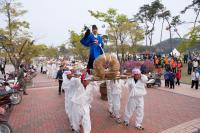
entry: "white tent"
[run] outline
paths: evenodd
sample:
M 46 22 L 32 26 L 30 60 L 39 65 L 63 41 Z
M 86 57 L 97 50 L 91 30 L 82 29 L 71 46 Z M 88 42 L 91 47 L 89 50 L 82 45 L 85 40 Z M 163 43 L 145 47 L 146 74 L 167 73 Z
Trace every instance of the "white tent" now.
M 180 53 L 175 47 L 170 54 L 172 55 L 173 53 L 173 56 L 178 57 L 180 56 Z

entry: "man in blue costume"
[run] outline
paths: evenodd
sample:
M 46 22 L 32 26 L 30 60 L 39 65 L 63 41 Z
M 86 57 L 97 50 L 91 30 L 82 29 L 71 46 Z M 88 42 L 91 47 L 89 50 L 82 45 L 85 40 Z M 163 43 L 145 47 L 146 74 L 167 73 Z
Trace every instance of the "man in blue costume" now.
M 89 69 L 93 69 L 93 63 L 94 61 L 98 56 L 103 54 L 103 50 L 104 44 L 101 36 L 99 35 L 98 34 L 98 29 L 96 25 L 93 25 L 92 28 L 92 32 L 91 34 L 89 29 L 88 28 L 84 36 L 81 40 L 80 42 L 85 46 L 90 48 L 90 52 L 89 57 L 87 68 L 89 71 Z

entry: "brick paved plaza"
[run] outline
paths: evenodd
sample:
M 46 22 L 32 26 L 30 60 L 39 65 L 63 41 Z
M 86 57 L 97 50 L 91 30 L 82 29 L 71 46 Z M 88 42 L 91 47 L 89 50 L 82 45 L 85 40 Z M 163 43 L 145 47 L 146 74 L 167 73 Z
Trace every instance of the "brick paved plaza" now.
M 15 133 L 71 133 L 68 120 L 66 114 L 64 110 L 64 94 L 61 96 L 58 95 L 57 88 L 57 84 L 54 79 L 49 79 L 44 75 L 39 74 L 33 81 L 33 85 L 28 91 L 29 95 L 23 97 L 23 100 L 21 104 L 16 106 L 10 115 L 9 122 L 13 128 Z M 173 133 L 175 132 L 180 133 L 184 132 L 186 133 L 193 132 L 197 131 L 198 127 L 200 128 L 200 99 L 191 96 L 187 96 L 182 94 L 165 91 L 166 88 L 157 89 L 156 87 L 151 89 L 147 89 L 148 94 L 145 98 L 145 115 L 143 124 L 145 128 L 144 133 L 156 133 L 160 132 L 167 133 Z M 129 128 L 116 124 L 114 120 L 110 118 L 107 112 L 107 102 L 101 100 L 98 92 L 94 98 L 91 111 L 92 129 L 92 133 L 140 133 L 134 127 L 134 115 L 131 121 Z M 121 106 L 122 104 L 121 111 L 123 117 L 124 108 L 126 100 L 127 92 L 128 91 L 124 90 L 122 95 Z M 189 89 L 189 85 L 182 85 L 182 89 Z M 200 90 L 195 90 L 198 95 L 200 95 Z

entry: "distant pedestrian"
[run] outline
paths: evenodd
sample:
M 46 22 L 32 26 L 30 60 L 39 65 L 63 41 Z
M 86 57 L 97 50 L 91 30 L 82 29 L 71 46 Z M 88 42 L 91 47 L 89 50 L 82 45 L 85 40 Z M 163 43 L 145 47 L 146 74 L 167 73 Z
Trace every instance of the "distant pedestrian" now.
M 192 63 L 193 63 L 193 71 L 197 68 L 199 64 L 198 63 L 197 59 L 195 58 Z
M 25 71 L 26 71 L 23 64 L 21 64 L 19 69 L 18 78 L 17 76 L 19 83 L 19 84 L 23 90 L 23 94 L 26 95 L 28 95 L 26 91 L 26 83 L 24 75 L 25 75 Z
M 141 73 L 144 74 L 148 73 L 147 72 L 147 68 L 145 64 L 142 64 L 140 70 L 141 68 Z
M 60 68 L 58 72 L 57 73 L 56 79 L 58 80 L 59 86 L 59 95 L 61 95 L 61 91 L 63 79 L 63 66 L 60 66 Z
M 170 88 L 169 87 L 169 71 L 166 71 L 164 74 L 165 86 L 166 87 Z
M 181 60 L 178 60 L 177 66 L 177 70 L 180 70 L 181 72 L 181 68 L 183 67 Z
M 188 64 L 188 75 L 191 75 L 193 66 L 192 61 L 189 61 Z
M 200 65 L 200 53 L 197 57 L 198 64 Z
M 175 73 L 176 73 L 177 63 L 175 59 L 172 64 L 172 72 Z
M 158 68 L 159 64 L 159 59 L 156 55 L 155 57 L 154 62 L 155 63 L 155 67 Z
M 41 65 L 41 73 L 43 73 L 43 65 Z
M 165 69 L 168 70 L 169 70 L 170 67 L 169 60 L 168 56 L 165 56 L 164 61 L 165 65 Z
M 5 74 L 5 72 L 6 60 L 3 62 L 2 61 L 1 68 L 1 72 L 4 76 Z
M 184 63 L 186 64 L 188 61 L 188 55 L 186 53 L 184 56 Z
M 191 87 L 192 89 L 195 85 L 195 89 L 198 89 L 199 81 L 200 74 L 199 73 L 195 68 L 193 72 L 192 71 L 191 80 L 192 80 Z
M 178 71 L 176 73 L 176 85 L 180 85 L 181 74 L 181 70 L 179 68 Z
M 169 79 L 170 85 L 170 89 L 174 89 L 175 85 L 175 80 L 174 82 L 175 76 L 175 72 L 174 74 L 171 70 L 169 73 Z

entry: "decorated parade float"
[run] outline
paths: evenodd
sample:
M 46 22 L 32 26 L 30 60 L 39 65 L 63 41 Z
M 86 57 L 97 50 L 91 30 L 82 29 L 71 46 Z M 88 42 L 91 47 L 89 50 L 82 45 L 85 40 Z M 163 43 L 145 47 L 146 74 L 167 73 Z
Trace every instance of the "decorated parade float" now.
M 88 74 L 92 75 L 92 81 L 101 81 L 100 89 L 101 97 L 103 100 L 107 100 L 107 88 L 106 81 L 109 80 L 113 80 L 126 79 L 131 78 L 132 74 L 132 69 L 137 68 L 141 69 L 142 73 L 145 74 L 150 73 L 148 72 L 153 72 L 154 66 L 154 62 L 152 61 L 147 60 L 143 61 L 133 61 L 129 60 L 125 62 L 121 61 L 119 62 L 118 58 L 115 54 L 111 53 L 105 53 L 104 50 L 104 42 L 105 42 L 100 34 L 98 34 L 98 29 L 96 25 L 92 25 L 92 29 L 85 25 L 84 29 L 85 33 L 83 37 L 80 41 L 80 43 L 84 46 L 89 48 L 89 56 L 88 60 L 87 69 Z

